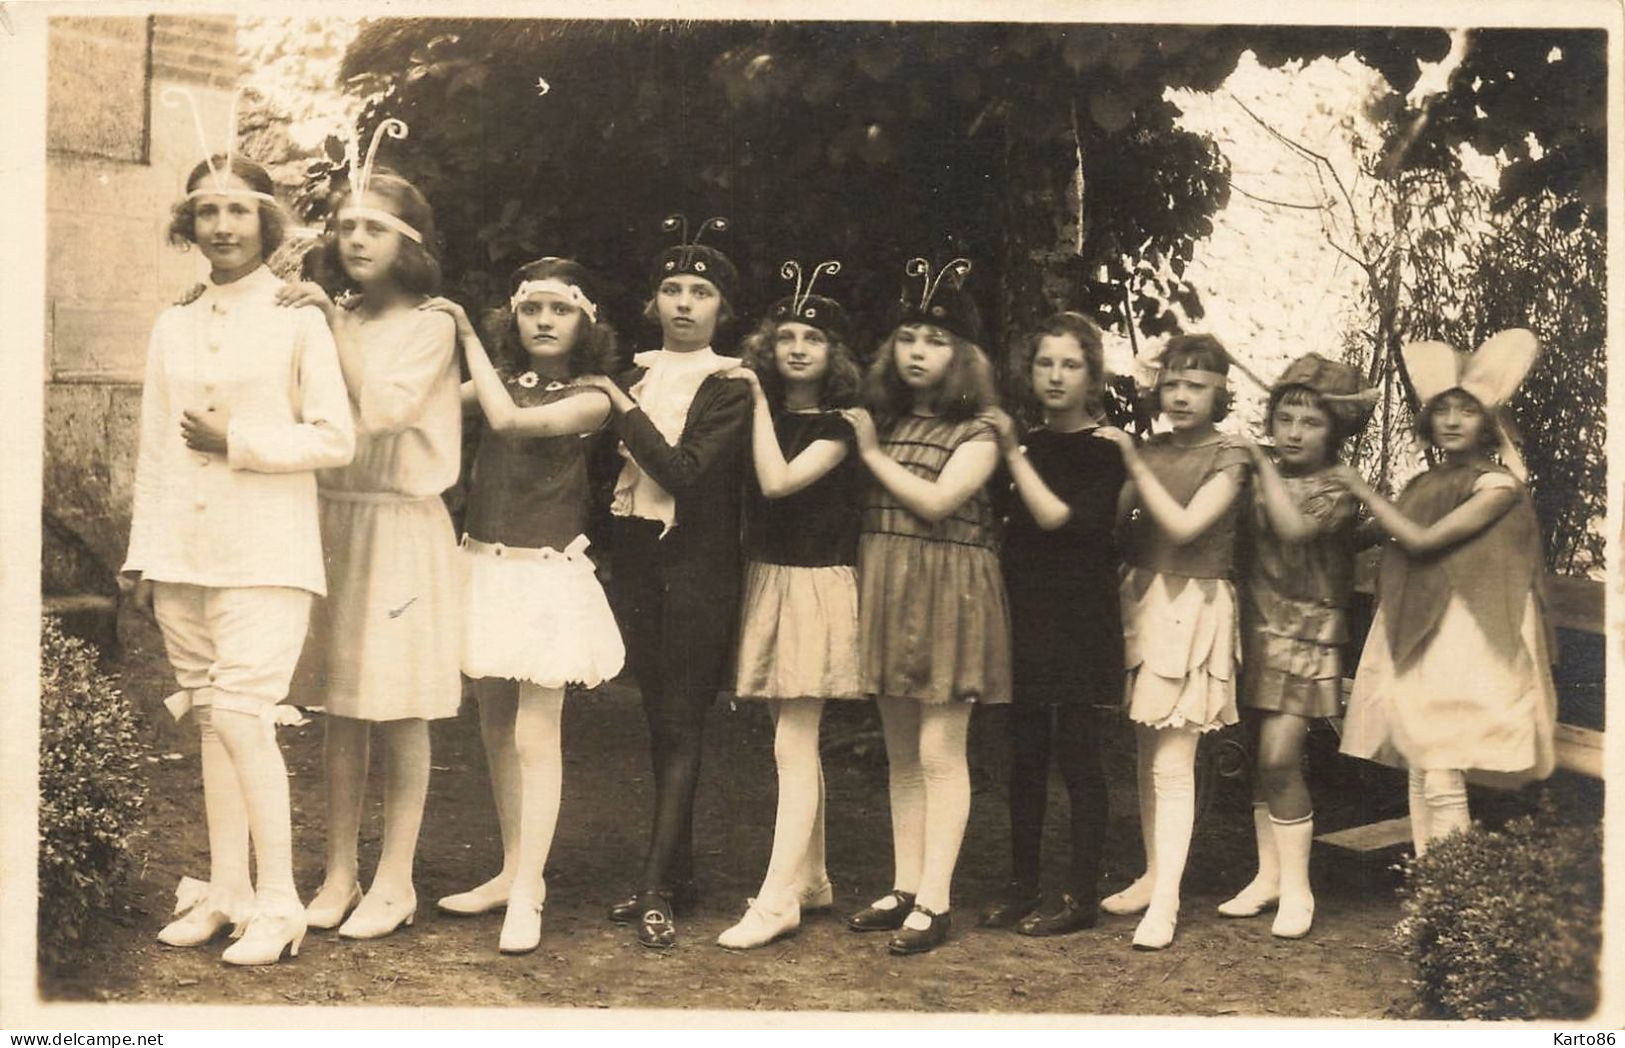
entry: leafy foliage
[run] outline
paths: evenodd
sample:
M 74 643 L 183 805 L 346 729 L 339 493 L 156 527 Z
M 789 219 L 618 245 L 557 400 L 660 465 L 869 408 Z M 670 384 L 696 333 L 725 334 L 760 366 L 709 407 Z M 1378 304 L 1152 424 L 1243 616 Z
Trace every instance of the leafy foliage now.
M 110 679 L 98 671 L 94 646 L 64 634 L 54 619 L 46 618 L 42 632 L 40 732 L 38 885 L 39 891 L 39 952 L 42 962 L 56 967 L 71 962 L 77 942 L 93 913 L 107 907 L 130 868 L 130 838 L 138 828 L 147 788 L 141 765 L 143 753 L 132 708 Z
M 1393 167 L 1453 170 L 1459 166 L 1459 147 L 1466 142 L 1485 155 L 1502 154 L 1510 161 L 1502 173 L 1495 203 L 1497 210 L 1511 209 L 1547 195 L 1562 202 L 1550 218 L 1555 228 L 1568 233 L 1584 223 L 1601 236 L 1606 216 L 1607 95 L 1606 35 L 1603 30 L 1565 30 L 1477 29 L 1467 33 L 1465 56 L 1444 95 L 1425 103 L 1425 111 L 1393 113 L 1395 126 L 1406 130 L 1389 145 L 1404 154 L 1387 158 Z
M 747 313 L 782 293 L 774 276 L 782 257 L 839 257 L 847 266 L 839 293 L 853 308 L 869 341 L 878 335 L 908 256 L 971 256 L 978 267 L 971 279 L 995 332 L 1018 330 L 1054 307 L 1082 308 L 1119 329 L 1130 314 L 1144 334 L 1167 334 L 1201 313 L 1197 292 L 1181 275 L 1228 193 L 1228 166 L 1211 141 L 1178 129 L 1165 86 L 1212 90 L 1229 74 L 1244 47 L 1257 47 L 1269 62 L 1354 50 L 1403 83 L 1420 56 L 1441 57 L 1449 43 L 1441 31 L 1313 28 L 952 24 L 535 21 L 436 19 L 368 22 L 347 54 L 344 71 L 353 89 L 375 97 L 362 123 L 397 115 L 412 125 L 414 137 L 389 156 L 431 196 L 450 251 L 446 267 L 456 293 L 480 303 L 491 301 L 509 268 L 541 252 L 572 254 L 613 278 L 612 316 L 636 317 L 643 289 L 643 263 L 660 247 L 657 220 L 670 211 L 729 214 L 736 226 L 729 248 L 745 273 Z
M 1402 897 L 1403 917 L 1395 932 L 1416 973 L 1412 983 L 1426 1007 L 1439 1016 L 1464 1019 L 1584 1018 L 1597 1008 L 1597 968 L 1601 937 L 1601 833 L 1599 825 L 1564 826 L 1558 824 L 1550 807 L 1537 816 L 1515 819 L 1497 833 L 1476 829 L 1446 838 L 1409 863 Z

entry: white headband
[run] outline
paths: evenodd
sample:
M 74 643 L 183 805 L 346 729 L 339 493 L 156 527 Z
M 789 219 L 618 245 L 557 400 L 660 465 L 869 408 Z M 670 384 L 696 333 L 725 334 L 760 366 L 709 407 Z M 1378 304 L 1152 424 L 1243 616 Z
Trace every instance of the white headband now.
M 217 166 L 211 152 L 195 95 L 187 88 L 175 85 L 166 85 L 160 93 L 160 99 L 166 107 L 186 106 L 190 109 L 200 149 L 209 174 L 202 184 L 186 193 L 185 199 L 192 200 L 202 196 L 246 197 L 277 204 L 277 200 L 273 195 L 243 187 L 229 185 L 235 153 L 240 102 L 245 88 L 239 85 L 233 93 L 226 130 L 225 145 L 221 163 Z
M 186 194 L 186 199 L 191 200 L 205 196 L 238 197 L 245 197 L 267 202 L 274 204 L 278 203 L 273 195 L 262 192 L 240 187 L 212 188 L 206 185 L 201 185 Z
M 376 208 L 361 206 L 347 206 L 339 211 L 338 216 L 340 222 L 347 218 L 367 219 L 378 222 L 396 231 L 402 235 L 421 245 L 423 241 L 421 233 L 408 223 L 390 212 Z
M 553 294 L 570 300 L 586 315 L 589 321 L 596 323 L 597 313 L 595 304 L 575 285 L 569 284 L 555 277 L 524 281 L 510 298 L 510 309 L 516 310 L 520 303 L 533 295 L 546 294 Z

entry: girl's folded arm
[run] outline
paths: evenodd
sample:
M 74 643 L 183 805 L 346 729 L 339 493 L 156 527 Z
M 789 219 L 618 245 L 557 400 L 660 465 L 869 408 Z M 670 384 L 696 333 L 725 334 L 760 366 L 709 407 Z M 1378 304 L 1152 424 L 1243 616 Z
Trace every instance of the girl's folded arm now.
M 1134 470 L 1134 481 L 1140 504 L 1172 542 L 1178 545 L 1188 544 L 1202 535 L 1229 509 L 1241 490 L 1240 483 L 1230 470 L 1219 472 L 1203 483 L 1187 504 L 1181 506 L 1147 467 L 1142 466 Z
M 1419 556 L 1435 553 L 1473 537 L 1494 523 L 1514 505 L 1518 496 L 1516 489 L 1508 485 L 1478 489 L 1463 503 L 1432 524 L 1424 526 L 1413 521 L 1393 504 L 1377 495 L 1367 502 L 1373 516 L 1406 553 Z
M 864 454 L 864 461 L 874 475 L 905 508 L 929 523 L 935 523 L 949 516 L 988 482 L 997 464 L 998 450 L 994 441 L 969 441 L 959 446 L 952 454 L 935 481 L 918 476 L 877 448 Z
M 1019 451 L 1006 455 L 1005 461 L 1019 496 L 1039 528 L 1048 531 L 1060 528 L 1074 518 L 1074 508 L 1053 491 L 1024 454 Z

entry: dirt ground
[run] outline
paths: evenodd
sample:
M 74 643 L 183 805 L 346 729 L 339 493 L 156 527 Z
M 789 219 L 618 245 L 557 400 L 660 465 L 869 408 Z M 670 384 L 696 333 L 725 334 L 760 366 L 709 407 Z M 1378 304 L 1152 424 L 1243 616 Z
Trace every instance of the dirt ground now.
M 890 886 L 890 843 L 883 753 L 853 744 L 875 717 L 867 703 L 845 706 L 826 719 L 830 873 L 838 895 L 835 913 L 811 916 L 795 937 L 740 955 L 715 947 L 713 938 L 737 918 L 766 865 L 775 803 L 770 723 L 760 707 L 719 703 L 710 722 L 696 821 L 701 904 L 678 922 L 679 945 L 665 953 L 640 948 L 631 929 L 607 923 L 602 909 L 631 886 L 644 841 L 650 793 L 644 727 L 633 687 L 616 684 L 566 702 L 564 804 L 553 854 L 542 948 L 532 955 L 506 958 L 495 951 L 501 915 L 459 919 L 436 913 L 434 898 L 475 884 L 498 868 L 500 849 L 473 709 L 433 727 L 434 771 L 418 863 L 417 925 L 375 943 L 340 942 L 333 932 L 313 932 L 297 960 L 266 968 L 230 969 L 218 960 L 219 947 L 176 951 L 155 943 L 180 875 L 207 876 L 196 738 L 169 723 L 158 703 L 172 688 L 155 631 L 135 627 L 111 667 L 150 721 L 150 801 L 137 850 L 141 865 L 120 909 L 98 921 L 94 947 L 70 975 L 41 978 L 45 999 L 142 1003 L 641 1008 L 1396 1018 L 1412 1014 L 1407 968 L 1390 935 L 1399 913 L 1392 853 L 1367 861 L 1316 846 L 1317 921 L 1310 938 L 1292 943 L 1271 938 L 1267 920 L 1222 920 L 1212 909 L 1251 876 L 1252 846 L 1245 785 L 1220 777 L 1197 829 L 1185 880 L 1181 924 L 1173 948 L 1154 954 L 1129 949 L 1135 919 L 1103 916 L 1096 930 L 1041 941 L 975 927 L 974 914 L 1007 877 L 1003 725 L 996 711 L 979 711 L 972 738 L 974 804 L 955 884 L 955 929 L 949 944 L 926 956 L 893 957 L 883 937 L 847 932 L 841 918 Z M 321 880 L 321 726 L 282 729 L 293 791 L 297 880 L 307 897 Z M 1106 721 L 1112 824 L 1103 888 L 1113 891 L 1139 871 L 1140 853 L 1128 728 Z M 1320 751 L 1316 782 L 1322 829 L 1390 816 L 1403 799 L 1390 782 L 1372 786 L 1367 771 Z M 1064 859 L 1064 793 L 1055 779 L 1045 871 L 1058 878 Z M 381 821 L 375 800 L 363 832 L 363 871 L 376 857 Z

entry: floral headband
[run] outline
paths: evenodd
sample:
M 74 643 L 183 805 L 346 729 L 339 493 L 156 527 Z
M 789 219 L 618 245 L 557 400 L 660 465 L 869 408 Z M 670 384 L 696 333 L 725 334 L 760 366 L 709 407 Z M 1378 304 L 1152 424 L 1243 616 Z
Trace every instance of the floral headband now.
M 578 286 L 566 282 L 555 277 L 523 281 L 510 298 L 510 309 L 516 310 L 521 302 L 533 296 L 545 294 L 552 294 L 571 301 L 593 323 L 597 323 L 597 307 Z

